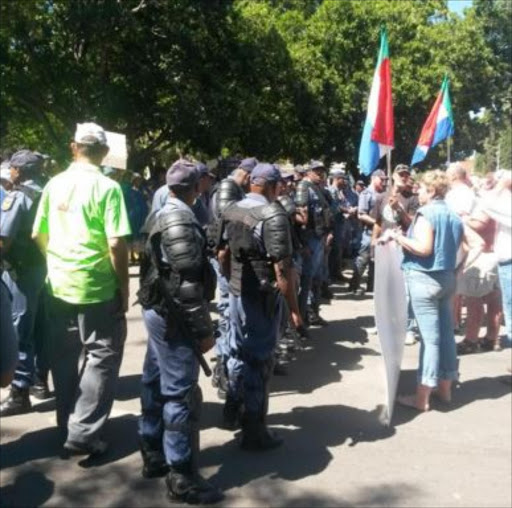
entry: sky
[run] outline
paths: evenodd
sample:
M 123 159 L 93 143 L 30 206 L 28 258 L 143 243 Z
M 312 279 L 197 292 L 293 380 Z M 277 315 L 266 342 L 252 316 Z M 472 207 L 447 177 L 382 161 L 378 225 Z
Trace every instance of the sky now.
M 452 11 L 458 14 L 462 15 L 462 11 L 466 8 L 471 6 L 472 4 L 472 0 L 449 0 L 448 3 L 448 8 Z

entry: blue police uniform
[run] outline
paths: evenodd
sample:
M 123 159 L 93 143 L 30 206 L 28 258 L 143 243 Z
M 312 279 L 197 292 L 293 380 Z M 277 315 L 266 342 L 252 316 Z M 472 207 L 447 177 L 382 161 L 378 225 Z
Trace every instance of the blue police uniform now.
M 12 313 L 13 321 L 19 340 L 19 360 L 12 385 L 20 389 L 28 389 L 33 382 L 34 372 L 34 324 L 38 306 L 39 296 L 43 287 L 46 274 L 46 264 L 43 256 L 31 238 L 33 221 L 35 216 L 38 200 L 43 189 L 33 181 L 29 180 L 16 188 L 7 195 L 2 203 L 2 211 L 0 219 L 0 236 L 11 243 L 8 252 L 4 257 L 4 270 L 2 278 L 12 295 Z
M 268 382 L 273 369 L 274 352 L 281 327 L 284 302 L 283 297 L 272 282 L 275 278 L 274 263 L 286 259 L 291 263 L 292 249 L 290 222 L 283 207 L 277 203 L 271 205 L 263 195 L 249 192 L 244 199 L 228 208 L 223 215 L 227 222 L 226 230 L 231 254 L 231 266 L 229 307 L 230 325 L 229 338 L 230 356 L 228 362 L 228 391 L 226 400 L 225 413 L 233 406 L 240 408 L 243 401 L 241 447 L 248 449 L 268 449 L 281 445 L 281 440 L 276 438 L 266 429 L 265 420 L 268 408 Z M 268 178 L 273 178 L 271 165 L 263 164 L 254 168 Z
M 143 307 L 143 319 L 148 332 L 148 344 L 143 368 L 141 398 L 142 412 L 138 427 L 142 455 L 144 462 L 143 475 L 147 477 L 160 476 L 168 472 L 166 482 L 170 497 L 193 504 L 212 503 L 222 499 L 220 491 L 199 476 L 196 459 L 199 451 L 199 422 L 202 400 L 202 394 L 198 382 L 200 362 L 200 341 L 212 338 L 213 328 L 208 308 L 208 301 L 213 299 L 214 287 L 207 256 L 206 234 L 188 205 L 176 197 L 169 197 L 164 207 L 148 217 L 143 231 L 149 233 L 141 270 L 142 277 L 139 300 Z M 171 166 L 166 176 L 168 187 L 183 186 L 190 190 L 197 183 L 197 173 L 193 164 L 181 158 Z
M 192 452 L 189 429 L 190 422 L 198 420 L 200 401 L 194 400 L 198 390 L 199 363 L 191 344 L 191 340 L 183 335 L 183 331 L 177 326 L 169 328 L 167 318 L 152 309 L 143 310 L 143 319 L 148 332 L 148 346 L 143 366 L 141 399 L 142 407 L 142 415 L 139 421 L 139 435 L 148 441 L 157 443 L 163 441 L 163 447 L 168 465 L 188 461 Z M 169 198 L 166 204 L 156 215 L 160 216 L 176 209 L 189 212 L 189 219 L 200 227 L 191 210 L 186 204 L 176 198 Z M 206 247 L 204 238 L 199 236 L 195 239 L 202 244 L 202 249 Z M 165 256 L 165 251 L 161 253 Z
M 313 280 L 321 278 L 324 264 L 324 255 L 325 251 L 324 236 L 328 225 L 325 219 L 325 207 L 329 205 L 320 196 L 320 189 L 315 189 L 311 183 L 303 181 L 299 184 L 302 189 L 297 194 L 297 206 L 307 206 L 308 212 L 308 222 L 304 236 L 305 242 L 309 251 L 309 255 L 304 255 L 302 264 L 301 285 L 299 293 L 299 309 L 304 318 L 307 314 L 307 308 L 308 304 L 317 311 L 319 304 L 318 288 L 313 286 Z

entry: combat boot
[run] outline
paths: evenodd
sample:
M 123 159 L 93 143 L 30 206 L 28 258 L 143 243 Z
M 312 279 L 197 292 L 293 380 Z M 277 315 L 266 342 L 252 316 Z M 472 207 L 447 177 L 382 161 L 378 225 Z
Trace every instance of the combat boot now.
M 308 313 L 308 320 L 310 325 L 315 326 L 319 326 L 323 327 L 328 326 L 328 322 L 321 317 L 318 311 L 313 310 L 311 309 Z
M 236 400 L 231 396 L 227 395 L 225 403 L 223 410 L 223 417 L 222 428 L 229 430 L 235 430 L 240 427 L 240 416 L 241 402 Z
M 143 462 L 142 476 L 145 478 L 150 478 L 161 477 L 165 475 L 169 472 L 169 466 L 166 462 L 165 456 L 162 447 L 161 443 L 156 443 L 144 438 L 140 438 L 139 442 L 139 446 Z
M 10 395 L 0 404 L 0 416 L 3 417 L 22 414 L 30 412 L 32 408 L 29 396 L 29 388 L 19 388 L 11 384 Z
M 191 504 L 213 504 L 218 502 L 223 499 L 223 494 L 219 489 L 199 475 L 194 469 L 190 461 L 183 463 L 172 465 L 166 479 L 166 483 L 168 490 L 168 497 L 173 501 L 179 501 Z
M 256 414 L 246 413 L 244 416 L 242 423 L 242 435 L 240 443 L 241 448 L 248 451 L 263 451 L 273 449 L 279 447 L 284 441 L 274 433 L 268 429 L 262 417 Z

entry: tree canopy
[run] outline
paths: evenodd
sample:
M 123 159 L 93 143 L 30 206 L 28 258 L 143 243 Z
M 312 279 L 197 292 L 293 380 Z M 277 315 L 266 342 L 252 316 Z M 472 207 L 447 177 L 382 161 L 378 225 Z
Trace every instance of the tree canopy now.
M 139 167 L 164 158 L 167 151 L 176 149 L 209 158 L 222 152 L 250 154 L 269 161 L 284 157 L 298 162 L 310 157 L 346 160 L 354 169 L 378 50 L 380 26 L 387 26 L 392 70 L 396 144 L 393 161 L 409 162 L 422 125 L 434 101 L 445 72 L 450 76 L 455 125 L 454 150 L 462 155 L 483 149 L 492 130 L 505 129 L 510 114 L 511 76 L 510 4 L 504 0 L 477 0 L 462 18 L 448 11 L 446 0 L 377 0 L 373 1 L 327 0 L 173 0 L 25 0 L 0 3 L 0 54 L 2 87 L 0 97 L 0 141 L 2 148 L 28 147 L 44 151 L 61 160 L 67 157 L 67 146 L 77 122 L 96 121 L 109 130 L 126 133 L 130 148 L 130 166 Z M 435 165 L 446 156 L 441 146 L 425 162 Z M 487 122 L 470 118 L 469 111 L 489 110 Z

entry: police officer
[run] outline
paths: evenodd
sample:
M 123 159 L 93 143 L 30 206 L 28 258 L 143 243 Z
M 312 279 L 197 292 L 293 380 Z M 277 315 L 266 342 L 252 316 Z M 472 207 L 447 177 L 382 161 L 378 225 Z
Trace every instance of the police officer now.
M 162 476 L 168 472 L 166 480 L 169 496 L 173 499 L 195 504 L 215 503 L 222 498 L 221 492 L 199 476 L 196 463 L 199 450 L 199 423 L 202 395 L 198 382 L 201 355 L 213 346 L 213 327 L 208 308 L 208 300 L 213 299 L 215 289 L 214 276 L 207 258 L 206 237 L 191 208 L 197 195 L 198 175 L 195 164 L 181 158 L 168 169 L 166 181 L 170 191 L 169 199 L 161 210 L 149 216 L 144 229 L 149 235 L 141 271 L 141 289 L 139 299 L 144 308 L 143 316 L 149 337 L 143 371 L 141 400 L 142 415 L 139 421 L 139 438 L 144 465 L 142 474 L 146 477 Z
M 215 177 L 215 175 L 209 171 L 208 167 L 203 162 L 199 162 L 196 164 L 196 168 L 199 178 L 198 191 L 198 195 L 193 205 L 192 209 L 199 223 L 205 228 L 211 223 L 212 219 L 211 210 L 209 204 L 211 196 L 210 195 Z
M 213 190 L 210 202 L 212 221 L 209 231 L 209 245 L 215 255 L 211 257 L 210 261 L 216 272 L 219 291 L 219 297 L 217 305 L 217 309 L 219 316 L 219 323 L 215 348 L 217 361 L 212 379 L 213 386 L 218 388 L 218 397 L 225 400 L 227 388 L 227 362 L 229 355 L 228 335 L 229 329 L 229 316 L 228 312 L 229 296 L 228 281 L 220 269 L 219 261 L 216 257 L 219 251 L 221 214 L 229 204 L 243 199 L 249 187 L 249 180 L 251 172 L 258 162 L 256 158 L 251 157 L 243 159 L 235 170 L 217 186 Z M 225 426 L 230 427 L 229 422 L 224 422 Z
M 309 252 L 303 256 L 303 262 L 299 300 L 299 306 L 302 316 L 307 318 L 307 324 L 324 326 L 328 323 L 319 316 L 319 285 L 324 259 L 325 240 L 330 226 L 330 207 L 321 188 L 321 184 L 326 178 L 326 170 L 324 164 L 319 161 L 311 161 L 306 176 L 297 185 L 296 204 L 304 218 L 303 225 L 305 242 Z M 308 313 L 308 303 L 310 304 Z
M 289 220 L 283 207 L 276 200 L 276 187 L 280 177 L 279 171 L 272 164 L 258 163 L 251 173 L 250 193 L 242 200 L 229 206 L 223 213 L 225 224 L 225 236 L 228 240 L 229 269 L 224 265 L 224 272 L 229 273 L 230 357 L 228 361 L 229 383 L 225 411 L 233 413 L 235 408 L 240 411 L 242 430 L 241 447 L 248 450 L 265 450 L 279 446 L 283 441 L 269 431 L 265 424 L 268 407 L 268 383 L 272 368 L 274 351 L 279 330 L 283 305 L 283 295 L 288 304 L 291 319 L 295 327 L 302 326 L 292 276 L 292 246 Z
M 34 380 L 34 324 L 37 311 L 39 296 L 43 286 L 46 273 L 46 266 L 44 258 L 35 243 L 31 238 L 32 227 L 42 189 L 36 181 L 43 167 L 43 157 L 39 154 L 25 149 L 15 153 L 10 160 L 10 179 L 13 184 L 13 190 L 3 199 L 0 223 L 0 246 L 4 267 L 2 278 L 13 296 L 12 307 L 12 316 L 19 342 L 19 359 L 9 396 L 0 406 L 0 416 L 6 416 L 24 413 L 31 410 L 29 395 L 29 389 Z

